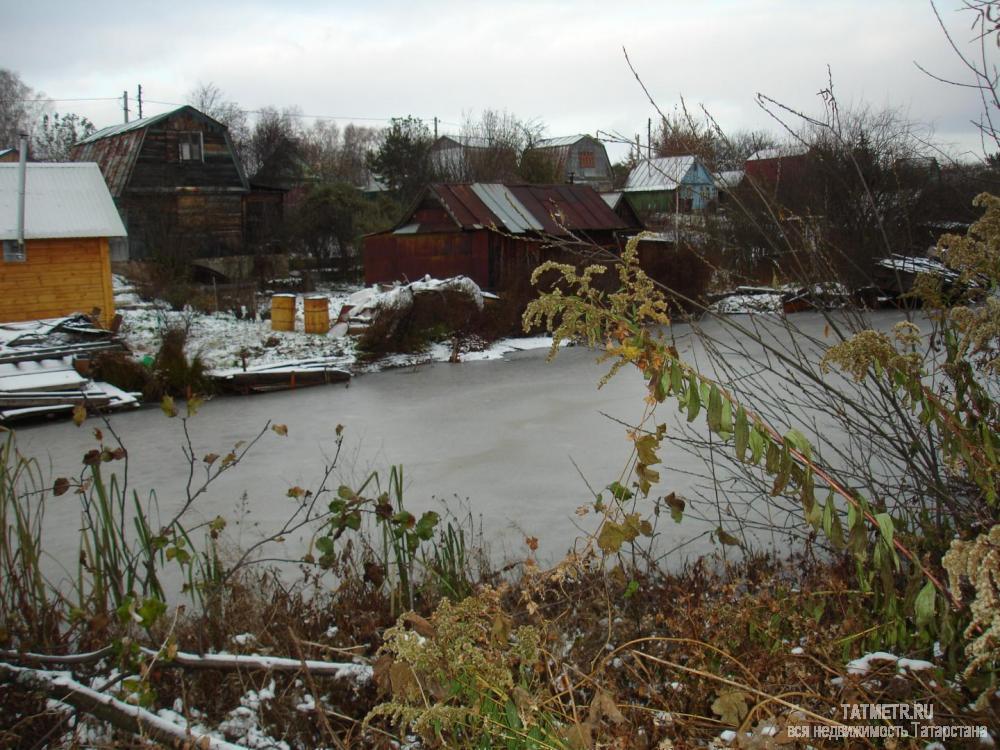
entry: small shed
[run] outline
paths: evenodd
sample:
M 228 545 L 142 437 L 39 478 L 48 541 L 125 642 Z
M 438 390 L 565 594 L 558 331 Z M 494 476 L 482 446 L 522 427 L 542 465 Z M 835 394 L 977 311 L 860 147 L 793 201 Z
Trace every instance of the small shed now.
M 64 316 L 76 312 L 89 313 L 98 308 L 102 324 L 109 326 L 114 313 L 109 246 L 109 239 L 125 237 L 126 232 L 100 170 L 95 163 L 31 163 L 26 165 L 24 233 L 24 252 L 20 252 L 17 240 L 19 177 L 19 164 L 0 164 L 0 237 L 3 241 L 3 256 L 0 262 L 0 323 Z
M 599 246 L 617 251 L 619 232 L 629 227 L 589 185 L 510 185 L 498 183 L 435 183 L 425 188 L 393 229 L 365 237 L 363 247 L 365 278 L 367 284 L 419 279 L 428 274 L 439 279 L 465 274 L 482 288 L 500 292 L 526 285 L 532 270 L 544 260 L 562 257 L 557 245 L 562 241 L 587 240 Z
M 713 176 L 697 156 L 687 155 L 649 159 L 639 162 L 632 170 L 623 189 L 635 209 L 646 221 L 657 215 L 698 212 L 709 210 L 717 201 L 718 192 Z

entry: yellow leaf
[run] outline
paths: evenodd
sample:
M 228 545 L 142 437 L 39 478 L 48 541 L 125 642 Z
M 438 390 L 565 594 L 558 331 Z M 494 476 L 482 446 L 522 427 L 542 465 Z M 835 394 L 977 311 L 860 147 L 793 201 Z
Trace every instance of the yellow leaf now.
M 161 402 L 161 409 L 167 417 L 172 418 L 176 417 L 178 413 L 174 403 L 174 399 L 170 395 L 165 395 Z
M 87 417 L 87 412 L 86 407 L 82 404 L 78 404 L 74 407 L 72 419 L 75 425 L 80 427 Z
M 747 695 L 741 691 L 735 690 L 728 690 L 720 693 L 711 706 L 712 711 L 719 716 L 724 723 L 734 726 L 738 726 L 748 712 Z
M 271 428 L 275 433 L 281 436 L 287 436 L 288 432 L 288 427 L 284 424 L 274 424 Z
M 197 396 L 194 396 L 186 402 L 187 417 L 191 417 L 195 415 L 203 404 L 203 399 Z

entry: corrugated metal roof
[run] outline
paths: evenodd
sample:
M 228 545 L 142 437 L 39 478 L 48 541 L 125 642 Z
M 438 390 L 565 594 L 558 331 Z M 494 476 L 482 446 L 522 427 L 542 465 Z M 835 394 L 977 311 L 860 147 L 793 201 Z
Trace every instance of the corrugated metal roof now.
M 518 234 L 529 231 L 541 231 L 543 226 L 505 185 L 496 183 L 476 183 L 471 186 L 473 191 L 493 214 L 498 217 L 500 221 L 510 232 Z
M 569 232 L 624 229 L 626 225 L 608 206 L 594 189 L 585 185 L 506 185 L 498 183 L 437 183 L 428 187 L 427 191 L 437 199 L 460 228 L 475 229 L 492 226 L 512 234 L 539 233 L 556 236 L 566 236 Z M 412 222 L 408 215 L 398 226 L 402 228 Z M 418 205 L 428 193 L 423 193 L 414 205 Z
M 125 237 L 126 232 L 97 163 L 71 163 L 31 163 L 27 165 L 25 201 L 25 239 L 37 239 L 85 237 Z M 18 164 L 0 164 L 0 240 L 16 239 L 18 199 Z
M 97 131 L 85 138 L 79 141 L 76 145 L 88 144 L 105 138 L 122 134 L 134 130 L 139 130 L 168 118 L 176 112 L 186 107 L 182 106 L 173 110 L 153 116 L 139 119 L 129 122 L 107 127 Z
M 690 169 L 694 166 L 695 156 L 686 156 L 662 157 L 642 161 L 633 168 L 626 182 L 625 191 L 642 191 L 671 190 L 676 189 Z

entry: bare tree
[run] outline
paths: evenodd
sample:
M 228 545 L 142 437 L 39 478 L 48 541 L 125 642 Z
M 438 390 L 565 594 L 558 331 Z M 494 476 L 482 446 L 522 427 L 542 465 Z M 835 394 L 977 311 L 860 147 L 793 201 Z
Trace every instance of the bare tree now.
M 5 68 L 0 68 L 0 147 L 15 147 L 20 133 L 32 134 L 40 118 L 44 114 L 46 107 L 43 93 L 35 91 L 24 83 L 16 72 Z
M 931 5 L 940 27 L 953 51 L 967 72 L 968 79 L 963 81 L 944 78 L 915 63 L 919 69 L 936 80 L 959 87 L 974 89 L 982 104 L 979 120 L 973 122 L 979 131 L 984 155 L 1000 154 L 1000 94 L 997 89 L 1000 72 L 993 57 L 1000 43 L 1000 3 L 996 0 L 964 0 L 960 9 L 968 12 L 972 15 L 973 46 L 971 50 L 960 46 L 944 22 L 933 0 Z
M 223 92 L 215 83 L 200 83 L 188 93 L 187 100 L 189 104 L 227 127 L 231 141 L 243 166 L 247 167 L 247 153 L 249 149 L 251 133 L 247 113 L 236 102 L 225 99 Z

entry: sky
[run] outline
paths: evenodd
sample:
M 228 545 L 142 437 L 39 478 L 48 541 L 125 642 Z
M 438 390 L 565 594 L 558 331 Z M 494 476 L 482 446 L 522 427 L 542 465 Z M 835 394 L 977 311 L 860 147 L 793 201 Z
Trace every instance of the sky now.
M 475 0 L 402 1 L 264 0 L 153 3 L 139 0 L 84 3 L 37 1 L 6 15 L 2 66 L 15 70 L 26 84 L 52 98 L 54 111 L 80 113 L 101 127 L 122 122 L 121 95 L 127 89 L 133 105 L 138 83 L 142 85 L 145 116 L 183 105 L 196 85 L 212 83 L 244 109 L 299 107 L 303 114 L 336 117 L 338 124 L 384 125 L 393 116 L 439 117 L 441 132 L 458 132 L 463 121 L 490 107 L 544 123 L 550 136 L 601 131 L 646 137 L 647 119 L 657 114 L 626 62 L 623 48 L 661 111 L 672 113 L 683 97 L 690 111 L 704 106 L 724 130 L 765 129 L 778 133 L 783 127 L 758 104 L 757 94 L 764 94 L 796 110 L 821 117 L 829 70 L 841 109 L 864 103 L 876 109 L 891 108 L 933 129 L 933 138 L 954 155 L 983 152 L 972 121 L 981 107 L 975 91 L 939 83 L 918 69 L 915 62 L 946 79 L 969 80 L 942 32 L 929 2 L 918 0 L 672 0 L 603 2 L 546 0 L 491 2 Z M 971 15 L 957 11 L 962 0 L 938 0 L 938 10 L 959 46 L 972 51 Z M 612 158 L 624 156 L 625 147 L 610 147 Z M 793 117 L 782 116 L 788 126 L 799 126 Z

